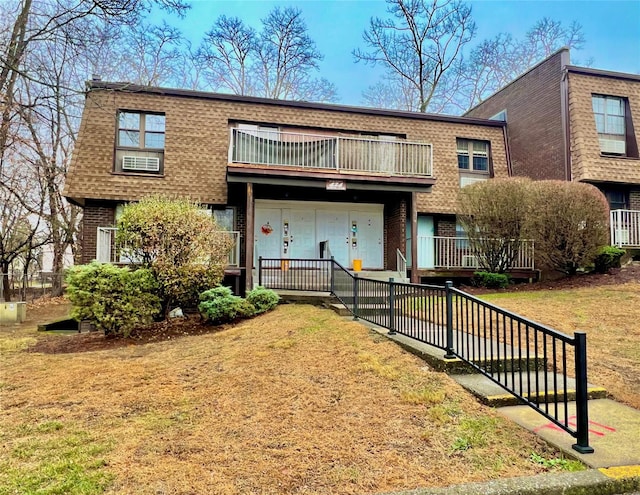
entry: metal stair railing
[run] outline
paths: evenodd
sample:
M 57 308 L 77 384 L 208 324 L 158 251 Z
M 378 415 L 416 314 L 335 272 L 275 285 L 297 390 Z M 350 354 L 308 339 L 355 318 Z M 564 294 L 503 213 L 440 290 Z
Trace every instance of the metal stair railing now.
M 594 450 L 589 444 L 586 335 L 583 331 L 570 336 L 535 322 L 454 288 L 450 281 L 443 286 L 404 283 L 368 279 L 351 272 L 333 259 L 274 259 L 258 258 L 259 284 L 269 288 L 294 290 L 330 292 L 345 306 L 355 319 L 361 319 L 387 329 L 391 335 L 396 333 L 445 350 L 445 358 L 459 358 L 574 437 L 577 441 L 572 447 L 580 453 L 590 453 Z M 569 415 L 569 397 L 575 397 L 576 415 Z

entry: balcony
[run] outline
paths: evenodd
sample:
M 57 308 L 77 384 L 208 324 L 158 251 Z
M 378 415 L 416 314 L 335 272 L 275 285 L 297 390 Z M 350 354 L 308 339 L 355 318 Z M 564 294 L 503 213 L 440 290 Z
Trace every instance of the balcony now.
M 138 262 L 126 246 L 118 245 L 116 239 L 117 228 L 111 227 L 97 227 L 97 236 L 96 260 L 103 263 L 124 264 L 130 264 Z M 236 231 L 229 231 L 228 233 L 233 239 L 233 245 L 230 251 L 227 266 L 230 267 L 238 267 L 240 259 L 240 232 Z
M 321 172 L 329 171 L 352 174 L 432 178 L 432 145 L 424 143 L 401 141 L 388 141 L 380 139 L 322 135 L 286 132 L 271 130 L 244 130 L 232 128 L 230 138 L 229 163 L 279 167 L 288 167 Z
M 610 211 L 610 226 L 611 244 L 620 248 L 636 248 L 640 247 L 640 211 L 634 210 L 627 210 L 619 209 Z
M 480 255 L 472 248 L 468 238 L 464 237 L 420 236 L 418 240 L 418 270 L 448 269 L 481 269 Z M 515 270 L 534 270 L 534 240 L 521 240 L 511 268 Z

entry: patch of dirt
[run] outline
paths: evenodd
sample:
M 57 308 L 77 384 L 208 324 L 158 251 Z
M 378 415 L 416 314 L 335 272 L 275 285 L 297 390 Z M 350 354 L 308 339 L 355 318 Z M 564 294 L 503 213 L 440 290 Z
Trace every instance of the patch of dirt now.
M 547 290 L 559 290 L 576 289 L 586 287 L 617 285 L 640 282 L 640 263 L 633 262 L 620 268 L 611 270 L 606 274 L 591 273 L 587 274 L 580 274 L 570 277 L 566 277 L 556 280 L 543 281 L 532 283 L 527 283 L 511 284 L 505 289 L 491 289 L 469 286 L 462 286 L 461 289 L 472 294 L 481 294 L 507 292 Z
M 129 337 L 105 337 L 103 333 L 98 331 L 83 333 L 61 335 L 57 334 L 42 334 L 36 343 L 29 347 L 28 351 L 37 353 L 54 354 L 79 353 L 119 348 L 158 342 L 174 340 L 186 336 L 200 335 L 218 332 L 228 328 L 228 325 L 213 326 L 206 324 L 197 316 L 153 323 L 151 326 L 134 330 Z

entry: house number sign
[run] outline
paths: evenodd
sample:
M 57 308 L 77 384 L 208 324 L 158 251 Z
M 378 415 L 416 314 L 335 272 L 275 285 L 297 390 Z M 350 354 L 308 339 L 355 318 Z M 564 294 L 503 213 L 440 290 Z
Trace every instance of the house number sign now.
M 326 190 L 346 191 L 346 185 L 346 181 L 340 180 L 327 180 L 326 183 Z

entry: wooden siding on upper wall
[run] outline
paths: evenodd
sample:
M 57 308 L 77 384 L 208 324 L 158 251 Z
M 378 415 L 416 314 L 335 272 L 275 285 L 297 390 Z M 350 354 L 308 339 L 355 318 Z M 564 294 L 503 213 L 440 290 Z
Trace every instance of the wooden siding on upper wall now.
M 152 193 L 186 196 L 206 204 L 227 204 L 226 168 L 228 164 L 229 122 L 237 121 L 275 124 L 281 126 L 323 130 L 336 129 L 342 132 L 357 132 L 406 135 L 407 140 L 433 144 L 433 174 L 436 181 L 431 193 L 418 194 L 417 204 L 419 212 L 454 213 L 459 189 L 456 144 L 457 137 L 491 141 L 494 177 L 508 177 L 508 170 L 503 128 L 495 124 L 451 122 L 438 119 L 413 118 L 389 115 L 368 115 L 364 112 L 287 106 L 225 99 L 186 97 L 173 95 L 94 89 L 87 94 L 78 140 L 63 195 L 82 201 L 89 199 L 123 201 L 137 200 Z M 119 109 L 164 113 L 166 117 L 164 177 L 113 173 L 117 113 Z

